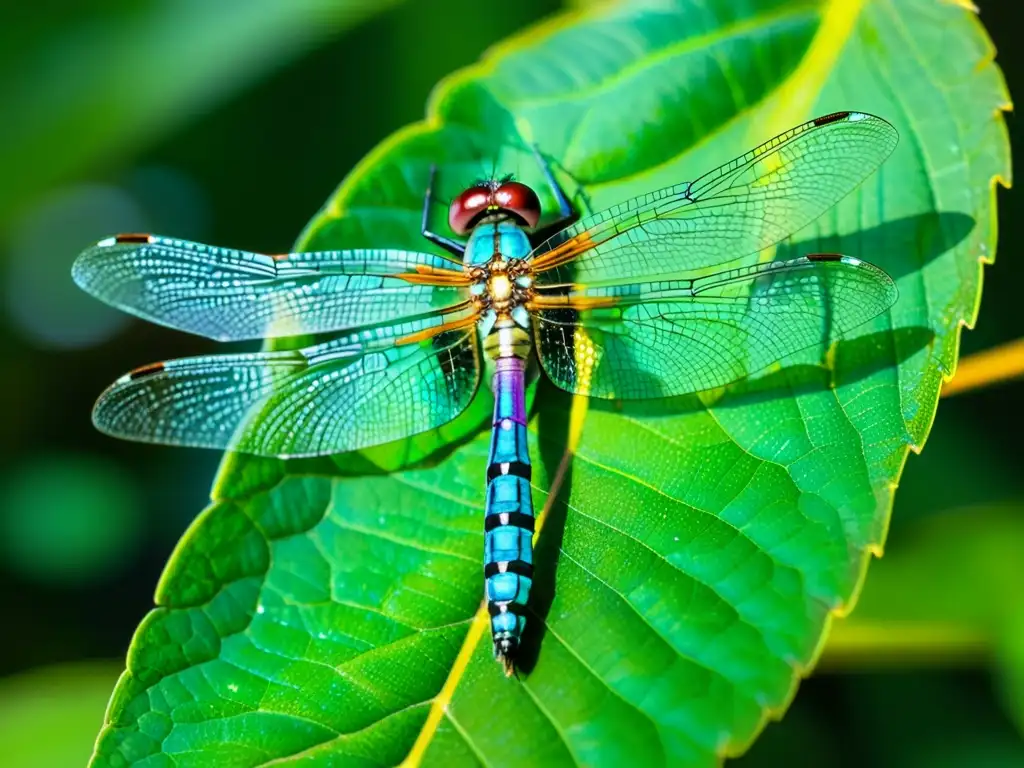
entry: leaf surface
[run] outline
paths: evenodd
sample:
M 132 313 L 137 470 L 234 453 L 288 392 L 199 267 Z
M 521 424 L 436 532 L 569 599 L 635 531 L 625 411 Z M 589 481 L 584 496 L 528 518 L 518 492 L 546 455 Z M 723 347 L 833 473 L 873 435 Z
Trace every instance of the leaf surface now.
M 995 249 L 994 179 L 1009 179 L 1009 151 L 1001 111 L 1009 100 L 988 39 L 973 12 L 933 0 L 763 0 L 755 3 L 606 4 L 551 20 L 493 49 L 480 64 L 457 74 L 437 88 L 425 121 L 389 137 L 352 172 L 300 239 L 303 249 L 381 246 L 420 248 L 419 213 L 430 164 L 439 164 L 439 197 L 447 201 L 491 165 L 540 189 L 547 210 L 553 204 L 526 147 L 536 140 L 579 206 L 594 211 L 646 191 L 695 177 L 811 116 L 853 108 L 887 117 L 903 137 L 893 157 L 855 193 L 778 249 L 783 257 L 835 250 L 874 262 L 894 276 L 902 296 L 893 309 L 830 349 L 805 352 L 755 380 L 691 397 L 644 403 L 588 404 L 539 383 L 532 410 L 535 503 L 543 508 L 524 664 L 519 679 L 506 680 L 493 660 L 480 607 L 483 482 L 489 436 L 479 430 L 490 408 L 486 388 L 466 415 L 438 431 L 355 455 L 291 462 L 228 457 L 208 508 L 181 542 L 161 582 L 155 609 L 136 633 L 93 763 L 98 766 L 396 765 L 712 765 L 747 748 L 768 718 L 780 716 L 821 649 L 832 615 L 851 609 L 872 553 L 881 553 L 895 485 L 909 450 L 924 444 L 942 381 L 955 367 L 959 328 L 974 321 L 980 296 L 981 264 Z

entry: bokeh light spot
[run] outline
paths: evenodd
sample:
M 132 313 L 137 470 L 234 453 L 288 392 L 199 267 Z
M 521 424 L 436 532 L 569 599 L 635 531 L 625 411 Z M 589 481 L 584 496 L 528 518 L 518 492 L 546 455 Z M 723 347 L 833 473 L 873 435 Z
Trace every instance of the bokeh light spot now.
M 29 340 L 42 347 L 59 349 L 87 347 L 108 339 L 129 321 L 129 316 L 103 304 L 79 289 L 70 277 L 71 265 L 79 252 L 91 244 L 113 233 L 128 231 L 147 231 L 148 218 L 128 194 L 114 187 L 99 185 L 79 185 L 62 190 L 34 207 L 13 228 L 7 250 L 4 291 L 7 310 L 14 324 Z
M 31 580 L 49 583 L 86 586 L 116 575 L 132 557 L 143 529 L 140 495 L 127 474 L 120 471 L 114 462 L 83 454 L 37 456 L 10 467 L 0 481 L 0 552 L 6 567 Z

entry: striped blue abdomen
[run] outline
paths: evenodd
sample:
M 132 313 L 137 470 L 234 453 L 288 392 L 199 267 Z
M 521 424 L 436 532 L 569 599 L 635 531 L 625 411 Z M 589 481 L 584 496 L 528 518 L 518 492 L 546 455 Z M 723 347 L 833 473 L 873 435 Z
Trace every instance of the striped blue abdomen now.
M 530 485 L 531 469 L 528 452 L 525 406 L 525 361 L 515 356 L 497 358 L 492 386 L 495 399 L 491 446 L 487 474 L 487 488 L 485 518 L 485 568 L 486 595 L 494 643 L 494 653 L 510 674 L 525 623 L 525 608 L 532 583 L 532 542 L 534 519 Z

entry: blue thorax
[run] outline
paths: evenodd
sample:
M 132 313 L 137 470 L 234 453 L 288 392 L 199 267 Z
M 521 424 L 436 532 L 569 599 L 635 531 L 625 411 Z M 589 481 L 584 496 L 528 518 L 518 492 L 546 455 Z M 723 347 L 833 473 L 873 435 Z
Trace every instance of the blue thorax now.
M 509 219 L 485 222 L 476 226 L 471 233 L 465 249 L 464 263 L 467 267 L 484 266 L 499 252 L 505 260 L 526 258 L 531 250 L 530 242 L 523 228 Z

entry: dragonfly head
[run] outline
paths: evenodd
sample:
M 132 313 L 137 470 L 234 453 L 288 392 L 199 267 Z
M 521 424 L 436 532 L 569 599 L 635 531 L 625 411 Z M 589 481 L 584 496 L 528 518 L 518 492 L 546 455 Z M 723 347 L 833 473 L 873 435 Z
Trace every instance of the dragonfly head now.
M 506 177 L 501 179 L 479 181 L 464 191 L 453 200 L 449 208 L 449 225 L 454 232 L 461 235 L 466 235 L 485 217 L 502 214 L 513 217 L 524 226 L 532 228 L 536 226 L 540 218 L 540 204 L 538 196 L 529 186 Z

